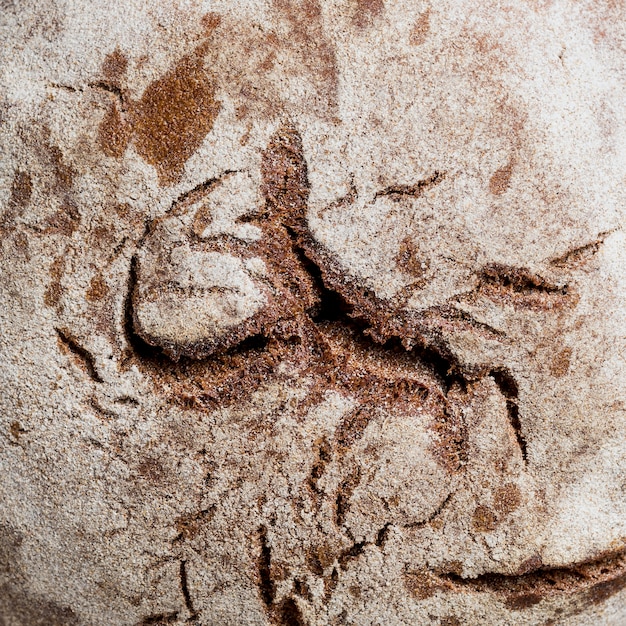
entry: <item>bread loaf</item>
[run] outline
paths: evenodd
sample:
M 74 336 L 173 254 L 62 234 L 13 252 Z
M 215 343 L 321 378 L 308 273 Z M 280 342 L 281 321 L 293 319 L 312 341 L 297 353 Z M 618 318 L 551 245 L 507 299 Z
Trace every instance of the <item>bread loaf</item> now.
M 626 13 L 622 2 L 554 0 L 495 1 L 267 0 L 184 2 L 5 2 L 0 13 L 0 241 L 2 248 L 0 291 L 0 623 L 10 625 L 445 625 L 626 624 L 626 117 Z

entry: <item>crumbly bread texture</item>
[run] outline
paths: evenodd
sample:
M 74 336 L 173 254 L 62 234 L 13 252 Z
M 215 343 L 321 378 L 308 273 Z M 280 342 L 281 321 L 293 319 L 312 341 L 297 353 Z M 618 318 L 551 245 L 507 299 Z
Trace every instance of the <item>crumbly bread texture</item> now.
M 0 377 L 0 623 L 7 626 L 230 625 L 620 625 L 626 622 L 626 14 L 624 3 L 605 0 L 442 1 L 400 0 L 29 1 L 0 1 Z

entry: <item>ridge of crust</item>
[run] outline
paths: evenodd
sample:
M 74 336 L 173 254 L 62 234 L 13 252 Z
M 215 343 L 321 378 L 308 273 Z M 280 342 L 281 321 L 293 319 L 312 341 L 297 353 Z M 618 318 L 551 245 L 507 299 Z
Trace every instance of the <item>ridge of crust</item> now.
M 460 590 L 465 589 L 496 594 L 510 610 L 520 610 L 529 608 L 547 599 L 559 596 L 571 596 L 580 594 L 579 600 L 582 605 L 599 604 L 626 587 L 626 547 L 620 549 L 606 552 L 590 560 L 556 568 L 544 567 L 539 556 L 530 559 L 524 564 L 520 572 L 512 575 L 493 573 L 487 573 L 474 578 L 465 579 L 454 573 L 441 573 L 437 575 L 443 584 L 447 583 L 454 589 Z

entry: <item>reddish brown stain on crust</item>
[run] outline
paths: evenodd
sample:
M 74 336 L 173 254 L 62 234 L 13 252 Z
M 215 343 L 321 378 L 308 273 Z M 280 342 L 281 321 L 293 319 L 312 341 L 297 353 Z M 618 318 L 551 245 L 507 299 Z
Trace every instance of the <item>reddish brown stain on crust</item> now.
M 421 571 L 415 571 L 407 572 L 404 576 L 404 586 L 411 594 L 419 600 L 427 599 L 439 591 L 447 592 L 453 589 L 453 585 L 448 581 L 439 577 L 435 573 L 423 570 Z
M 571 348 L 565 348 L 554 356 L 554 357 L 550 364 L 550 371 L 552 375 L 558 378 L 562 377 L 568 372 L 570 365 L 572 353 Z
M 126 72 L 128 65 L 128 60 L 124 54 L 117 48 L 115 51 L 106 56 L 102 66 L 102 72 L 107 82 L 119 87 L 119 85 Z
M 505 515 L 507 515 L 516 510 L 521 505 L 521 493 L 518 486 L 512 483 L 506 485 L 497 489 L 494 495 L 494 508 L 499 512 Z
M 574 290 L 564 285 L 556 285 L 522 267 L 507 266 L 499 264 L 491 264 L 483 268 L 480 285 L 477 293 L 494 301 L 513 306 L 518 309 L 537 311 L 554 311 L 566 308 L 572 308 L 578 303 L 579 297 Z
M 511 162 L 498 170 L 490 177 L 489 186 L 490 192 L 495 195 L 501 195 L 505 193 L 509 186 L 513 170 L 513 163 Z
M 138 154 L 148 163 L 156 168 L 161 186 L 169 185 L 176 182 L 184 170 L 184 164 L 196 151 L 212 128 L 222 104 L 215 99 L 215 84 L 205 66 L 205 57 L 209 50 L 209 41 L 204 41 L 190 54 L 185 56 L 171 70 L 148 86 L 139 100 L 134 102 L 121 95 L 122 102 L 113 102 L 98 128 L 100 144 L 106 156 L 120 158 L 131 140 L 135 143 Z M 114 74 L 114 81 L 119 81 L 126 68 L 122 55 L 114 53 L 105 59 L 103 74 Z M 205 30 L 210 32 L 220 21 L 214 16 L 204 16 L 203 23 Z
M 485 574 L 474 579 L 463 579 L 457 574 L 447 574 L 440 577 L 447 582 L 452 582 L 458 591 L 486 592 L 497 595 L 506 607 L 512 610 L 519 611 L 530 608 L 543 601 L 550 601 L 556 598 L 571 597 L 575 602 L 573 614 L 578 613 L 587 606 L 601 603 L 616 593 L 626 588 L 626 555 L 622 552 L 605 555 L 596 560 L 555 569 L 540 569 L 519 575 Z M 535 565 L 541 568 L 541 559 L 535 555 Z
M 411 31 L 409 39 L 409 44 L 416 46 L 422 45 L 427 39 L 430 28 L 430 9 L 420 15 L 416 21 Z
M 623 572 L 622 574 L 614 578 L 602 581 L 595 584 L 585 593 L 585 601 L 595 605 L 603 602 L 626 587 L 626 572 Z
M 86 293 L 86 297 L 87 301 L 92 302 L 96 302 L 103 299 L 107 295 L 109 291 L 108 287 L 101 274 L 97 274 L 90 280 L 90 285 Z
M 204 525 L 208 524 L 213 519 L 215 512 L 214 508 L 200 511 L 183 515 L 177 518 L 175 523 L 177 531 L 182 539 L 190 540 L 196 537 Z
M 489 532 L 495 530 L 497 523 L 497 518 L 493 511 L 487 507 L 481 505 L 476 508 L 472 517 L 472 524 L 474 529 L 481 532 Z
M 438 463 L 444 468 L 453 473 L 460 471 L 462 468 L 467 455 L 465 443 L 466 435 L 466 428 L 459 416 L 448 408 L 442 408 L 438 411 L 433 407 L 436 416 L 432 423 L 431 428 L 437 436 L 437 443 L 431 447 L 431 452 Z
M 45 220 L 44 227 L 42 231 L 45 234 L 61 234 L 70 238 L 80 224 L 80 215 L 77 208 L 70 202 L 65 202 L 54 214 Z
M 117 102 L 112 102 L 99 127 L 99 143 L 104 153 L 109 157 L 118 158 L 122 157 L 130 140 L 132 132 L 132 127 L 122 116 L 119 106 Z
M 418 279 L 422 279 L 428 270 L 428 263 L 426 259 L 421 253 L 416 243 L 409 238 L 405 238 L 402 242 L 396 259 L 398 269 L 411 275 Z
M 44 294 L 44 303 L 50 307 L 54 307 L 58 305 L 62 294 L 61 281 L 65 266 L 65 254 L 63 254 L 52 262 L 49 272 L 51 277 L 51 281 L 48 286 Z
M 151 457 L 147 457 L 142 460 L 137 469 L 139 474 L 151 482 L 156 483 L 160 482 L 164 478 L 165 474 L 163 466 L 159 460 Z
M 48 144 L 47 148 L 49 152 L 53 165 L 53 169 L 55 178 L 55 191 L 64 192 L 70 191 L 73 183 L 73 179 L 76 173 L 74 169 L 65 163 L 63 154 L 58 146 Z
M 137 151 L 147 162 L 155 167 L 162 185 L 173 184 L 184 170 L 184 163 L 193 155 L 212 128 L 221 105 L 214 97 L 215 87 L 204 65 L 204 55 L 207 47 L 203 43 L 193 54 L 183 58 L 170 72 L 150 85 L 133 108 L 133 127 Z
M 381 14 L 384 8 L 384 0 L 355 0 L 355 5 L 353 19 L 353 23 L 360 28 L 364 27 L 370 24 L 373 18 Z

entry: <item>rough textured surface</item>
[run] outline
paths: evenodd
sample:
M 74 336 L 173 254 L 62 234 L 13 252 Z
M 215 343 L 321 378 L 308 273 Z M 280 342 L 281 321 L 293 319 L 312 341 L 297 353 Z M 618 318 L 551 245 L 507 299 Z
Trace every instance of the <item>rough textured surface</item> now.
M 626 622 L 626 122 L 626 14 L 620 2 L 549 0 L 504 2 L 343 0 L 216 0 L 212 2 L 19 2 L 0 2 L 0 242 L 2 253 L 0 288 L 0 623 L 10 626 L 196 624 L 203 625 L 622 624 Z

